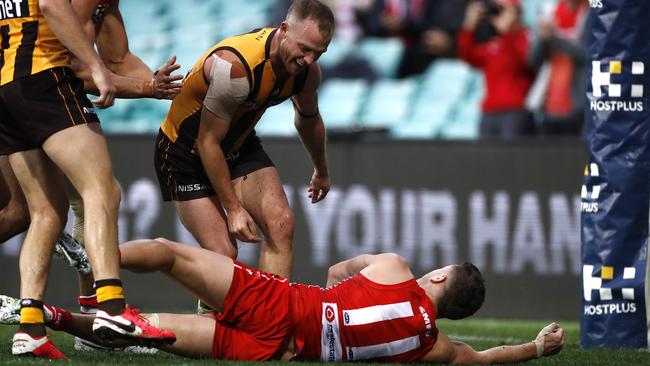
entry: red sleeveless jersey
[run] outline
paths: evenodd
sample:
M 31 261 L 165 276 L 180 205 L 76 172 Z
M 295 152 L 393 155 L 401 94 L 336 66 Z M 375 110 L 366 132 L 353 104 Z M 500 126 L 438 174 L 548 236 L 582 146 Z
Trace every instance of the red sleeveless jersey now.
M 325 289 L 315 286 L 293 284 L 293 316 L 297 359 L 329 361 L 346 361 L 369 360 L 387 362 L 410 362 L 419 360 L 431 350 L 437 338 L 437 329 L 435 325 L 436 311 L 433 304 L 415 279 L 392 285 L 382 285 L 369 280 L 360 273 L 336 285 Z

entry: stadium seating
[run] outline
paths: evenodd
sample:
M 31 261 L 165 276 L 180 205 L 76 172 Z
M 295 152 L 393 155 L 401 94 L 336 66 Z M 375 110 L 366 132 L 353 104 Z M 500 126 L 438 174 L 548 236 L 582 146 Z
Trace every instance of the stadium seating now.
M 391 126 L 404 122 L 408 117 L 410 110 L 412 97 L 418 86 L 418 81 L 414 78 L 401 80 L 389 79 L 384 79 L 380 80 L 373 85 L 368 95 L 368 99 L 363 108 L 359 119 L 362 125 L 368 127 L 391 128 Z
M 355 43 L 335 38 L 319 61 L 323 68 L 335 66 L 352 53 L 366 60 L 380 78 L 374 83 L 359 79 L 329 79 L 324 82 L 319 92 L 320 111 L 328 128 L 339 130 L 386 129 L 394 138 L 476 138 L 480 113 L 479 106 L 483 86 L 478 73 L 459 60 L 437 60 L 422 75 L 400 80 L 394 78 L 405 48 L 399 38 L 367 38 Z M 177 55 L 177 62 L 182 66 L 179 72 L 184 75 L 207 48 L 225 37 L 246 32 L 252 29 L 266 25 L 275 0 L 182 0 L 159 0 L 155 1 L 121 0 L 120 5 L 125 21 L 132 51 L 154 70 L 173 55 Z M 104 128 L 109 133 L 155 133 L 169 106 L 169 102 L 151 100 L 123 100 L 108 110 L 100 112 Z M 256 127 L 259 134 L 269 136 L 296 136 L 293 124 L 294 112 L 290 101 L 268 109 Z M 532 19 L 542 4 L 553 0 L 528 0 L 523 2 L 525 15 Z
M 353 127 L 358 124 L 358 115 L 365 100 L 368 87 L 366 80 L 354 79 L 350 80 L 342 79 L 331 79 L 323 84 L 319 96 L 319 106 L 320 112 L 327 124 L 328 128 L 346 128 Z
M 397 72 L 398 67 L 404 51 L 404 43 L 398 38 L 368 38 L 361 40 L 357 50 L 373 67 L 381 77 L 388 78 L 394 78 Z

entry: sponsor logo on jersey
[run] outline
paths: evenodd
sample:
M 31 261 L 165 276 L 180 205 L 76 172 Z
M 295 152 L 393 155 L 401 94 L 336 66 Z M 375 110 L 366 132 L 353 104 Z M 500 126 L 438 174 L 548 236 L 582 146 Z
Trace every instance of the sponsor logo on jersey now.
M 332 322 L 335 320 L 336 315 L 334 311 L 334 309 L 331 305 L 327 305 L 325 311 L 325 315 L 327 322 L 331 323 Z
M 425 327 L 425 336 L 430 337 L 431 337 L 432 333 L 432 324 L 429 316 L 426 310 L 423 306 L 419 306 L 419 310 L 423 318 L 424 323 Z
M 178 185 L 177 188 L 177 192 L 190 192 L 204 190 L 211 188 L 208 186 L 209 185 L 196 183 L 197 184 L 190 184 Z
M 260 34 L 255 37 L 256 42 L 257 41 L 261 41 L 265 37 L 267 33 L 267 29 L 263 29 Z
M 592 74 L 591 78 L 592 90 L 592 96 L 589 102 L 591 111 L 601 111 L 608 112 L 612 111 L 635 112 L 642 112 L 644 109 L 644 104 L 642 99 L 644 95 L 644 88 L 643 84 L 632 83 L 628 94 L 623 96 L 623 85 L 616 79 L 620 79 L 623 73 L 623 62 L 615 59 L 606 63 L 599 61 L 592 61 Z M 631 64 L 631 73 L 634 78 L 641 78 L 645 73 L 645 67 L 644 62 L 634 60 Z
M 584 264 L 583 267 L 583 295 L 585 303 L 590 303 L 596 300 L 593 295 L 596 290 L 598 293 L 599 302 L 606 302 L 598 304 L 584 304 L 584 315 L 591 316 L 595 316 L 609 314 L 615 314 L 636 313 L 637 309 L 637 305 L 635 301 L 635 288 L 625 286 L 633 286 L 636 278 L 636 267 L 627 267 L 601 266 L 599 270 L 593 265 Z
M 0 0 L 0 20 L 20 18 L 23 17 L 29 17 L 30 15 L 28 0 Z
M 96 111 L 95 111 L 94 107 L 83 107 L 83 113 L 88 114 L 92 114 L 96 115 Z
M 342 361 L 342 348 L 340 339 L 340 335 L 338 317 L 338 305 L 335 303 L 322 303 L 322 324 L 321 347 L 321 360 L 329 362 L 338 361 Z

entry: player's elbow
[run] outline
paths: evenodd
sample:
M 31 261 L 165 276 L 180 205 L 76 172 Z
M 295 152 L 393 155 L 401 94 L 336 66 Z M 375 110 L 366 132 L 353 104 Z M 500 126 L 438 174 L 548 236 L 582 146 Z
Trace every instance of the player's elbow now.
M 327 286 L 333 285 L 333 284 L 337 282 L 343 277 L 342 275 L 340 263 L 339 263 L 329 267 L 327 274 Z
M 328 278 L 332 278 L 337 272 L 337 264 L 330 266 L 327 273 Z

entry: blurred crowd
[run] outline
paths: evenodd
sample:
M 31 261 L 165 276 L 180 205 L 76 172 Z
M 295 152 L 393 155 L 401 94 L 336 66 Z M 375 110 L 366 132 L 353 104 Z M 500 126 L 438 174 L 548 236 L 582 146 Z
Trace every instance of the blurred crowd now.
M 522 10 L 525 0 L 324 0 L 335 12 L 337 24 L 335 37 L 355 43 L 364 37 L 391 37 L 399 39 L 405 46 L 396 77 L 402 78 L 420 74 L 439 58 L 457 58 L 480 70 L 484 76 L 485 92 L 481 107 L 480 137 L 508 139 L 526 135 L 579 135 L 582 131 L 585 84 L 584 75 L 586 44 L 586 21 L 589 9 L 587 0 L 563 0 L 535 1 L 540 4 L 532 24 L 525 26 Z M 377 75 L 363 58 L 349 57 L 322 71 L 325 78 L 365 78 L 373 82 Z M 291 0 L 279 0 L 270 23 L 279 24 Z

